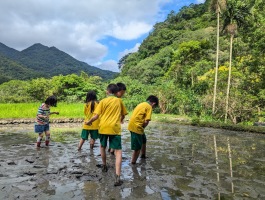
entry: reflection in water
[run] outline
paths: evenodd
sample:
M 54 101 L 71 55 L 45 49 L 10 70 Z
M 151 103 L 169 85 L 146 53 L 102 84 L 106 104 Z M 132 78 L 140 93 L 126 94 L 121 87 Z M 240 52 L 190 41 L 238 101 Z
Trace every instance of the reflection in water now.
M 139 195 L 139 197 L 144 196 L 147 194 L 146 188 L 147 182 L 146 184 L 145 165 L 143 164 L 138 168 L 134 165 L 132 166 L 133 178 L 134 180 L 139 182 L 140 184 L 137 186 L 133 188 L 134 193 L 135 192 L 137 192 L 135 193 Z
M 98 184 L 92 181 L 87 181 L 82 184 L 84 184 L 83 186 L 83 190 L 85 198 L 85 199 L 89 199 L 93 200 L 91 199 L 95 200 L 100 199 L 100 195 L 99 186 Z
M 216 135 L 214 135 L 214 143 L 215 155 L 216 169 L 217 178 L 218 192 L 218 200 L 220 200 L 220 190 L 219 185 L 220 179 L 219 172 L 218 157 L 218 153 L 216 139 Z
M 131 157 L 130 136 L 125 124 L 122 133 L 123 147 L 122 179 L 125 183 L 120 187 L 113 187 L 114 173 L 114 162 L 109 163 L 110 167 L 108 172 L 104 174 L 95 166 L 101 163 L 101 159 L 98 155 L 99 145 L 90 153 L 87 145 L 82 152 L 77 152 L 76 146 L 80 138 L 80 131 L 73 132 L 70 128 L 60 128 L 66 142 L 53 141 L 54 146 L 36 151 L 35 146 L 29 143 L 35 142 L 35 134 L 32 140 L 27 134 L 27 129 L 12 131 L 15 127 L 6 128 L 2 131 L 0 126 L 0 199 L 17 199 L 11 194 L 19 194 L 21 199 L 127 199 L 143 199 L 147 200 L 162 199 L 257 199 L 265 199 L 265 150 L 265 135 L 260 134 L 235 132 L 225 130 L 168 124 L 152 122 L 147 128 L 146 132 L 148 139 L 147 153 L 149 158 L 141 161 L 132 167 L 129 163 Z M 36 173 L 35 177 L 24 172 Z M 31 163 L 24 160 L 35 161 Z M 75 127 L 81 127 L 78 123 Z M 28 130 L 32 129 L 31 125 Z
M 232 160 L 231 151 L 231 150 L 229 137 L 227 137 L 228 150 L 229 164 L 230 173 L 231 179 L 231 192 L 234 193 L 233 177 Z

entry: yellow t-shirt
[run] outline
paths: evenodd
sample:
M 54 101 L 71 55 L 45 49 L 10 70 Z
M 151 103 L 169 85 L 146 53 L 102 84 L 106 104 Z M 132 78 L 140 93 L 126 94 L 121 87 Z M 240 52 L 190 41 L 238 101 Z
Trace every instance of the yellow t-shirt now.
M 143 126 L 145 121 L 150 121 L 151 119 L 152 110 L 152 106 L 148 103 L 147 102 L 143 102 L 143 103 L 138 104 L 135 109 L 134 109 L 131 117 L 129 121 L 128 128 L 128 130 L 138 134 L 143 134 L 144 132 L 144 128 Z
M 95 108 L 94 114 L 98 114 L 99 116 L 99 133 L 101 134 L 114 135 L 121 135 L 121 115 L 126 115 L 127 113 L 126 109 L 121 99 L 118 98 L 114 96 L 110 96 L 106 98 L 100 101 L 100 102 L 96 109 Z
M 90 102 L 84 105 L 84 112 L 85 118 L 84 122 L 86 122 L 90 120 L 94 115 L 94 113 L 91 113 L 91 102 Z M 83 129 L 90 130 L 98 130 L 99 126 L 99 119 L 98 119 L 94 121 L 91 126 L 87 125 L 83 123 Z M 98 102 L 95 102 L 94 108 L 94 112 L 97 106 L 98 106 Z

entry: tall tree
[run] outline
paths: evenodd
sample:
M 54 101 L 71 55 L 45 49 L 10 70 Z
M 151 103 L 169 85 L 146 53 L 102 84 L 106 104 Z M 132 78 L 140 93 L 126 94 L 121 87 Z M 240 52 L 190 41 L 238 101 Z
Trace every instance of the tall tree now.
M 216 60 L 215 73 L 214 90 L 213 99 L 212 114 L 216 113 L 215 112 L 216 95 L 217 87 L 218 74 L 219 58 L 219 45 L 220 21 L 220 15 L 222 10 L 225 9 L 226 5 L 226 0 L 212 0 L 210 5 L 210 9 L 215 11 L 217 16 L 217 35 L 216 40 L 217 38 L 216 49 Z
M 230 35 L 230 45 L 229 64 L 228 80 L 227 87 L 226 99 L 225 108 L 225 124 L 227 121 L 229 103 L 229 97 L 231 81 L 232 61 L 233 41 L 233 40 L 238 28 L 239 27 L 243 26 L 246 22 L 246 18 L 250 13 L 247 6 L 242 2 L 238 0 L 228 0 L 227 3 L 227 7 L 224 13 L 224 27 L 229 35 Z

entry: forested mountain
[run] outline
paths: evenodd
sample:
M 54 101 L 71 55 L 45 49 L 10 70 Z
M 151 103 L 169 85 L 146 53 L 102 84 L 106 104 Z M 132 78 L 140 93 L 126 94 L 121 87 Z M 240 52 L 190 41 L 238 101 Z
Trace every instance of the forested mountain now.
M 104 79 L 110 79 L 114 77 L 117 73 L 106 70 L 102 70 L 98 68 L 91 66 L 84 62 L 79 61 L 62 51 L 61 51 L 55 47 L 48 47 L 41 44 L 35 44 L 24 50 L 20 52 L 5 45 L 0 42 L 0 70 L 2 78 L 1 79 L 1 83 L 7 80 L 15 79 L 24 80 L 31 78 L 41 77 L 50 78 L 56 75 L 63 74 L 61 75 L 74 74 L 72 73 L 79 74 L 83 71 L 92 76 L 98 75 Z
M 164 22 L 158 23 L 153 27 L 153 30 L 140 46 L 138 52 L 132 53 L 127 55 L 120 60 L 119 65 L 121 72 L 121 76 L 137 80 L 141 83 L 155 86 L 156 92 L 159 96 L 161 101 L 160 107 L 162 112 L 166 113 L 205 115 L 210 115 L 217 119 L 221 119 L 228 118 L 235 123 L 248 120 L 252 118 L 258 119 L 264 111 L 265 103 L 265 64 L 264 60 L 265 20 L 265 1 L 249 0 L 244 1 L 236 0 L 207 0 L 204 4 L 197 5 L 193 4 L 182 8 L 177 14 L 173 10 Z
M 39 73 L 20 64 L 0 54 L 0 84 L 2 83 L 13 79 L 22 80 L 30 79 L 35 78 L 42 75 L 41 74 L 39 71 Z

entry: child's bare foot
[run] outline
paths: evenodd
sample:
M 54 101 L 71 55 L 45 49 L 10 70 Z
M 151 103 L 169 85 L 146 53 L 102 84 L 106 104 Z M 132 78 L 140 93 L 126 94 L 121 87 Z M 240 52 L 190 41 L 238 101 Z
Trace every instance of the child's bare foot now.
M 149 158 L 144 154 L 143 154 L 139 157 L 143 159 Z
M 102 172 L 107 172 L 108 171 L 108 167 L 105 165 L 103 165 L 102 168 Z
M 36 147 L 39 148 L 41 144 L 41 142 L 37 142 Z
M 120 176 L 118 175 L 116 175 L 115 180 L 116 178 L 114 185 L 115 186 L 121 186 L 123 183 L 124 182 L 120 180 Z

